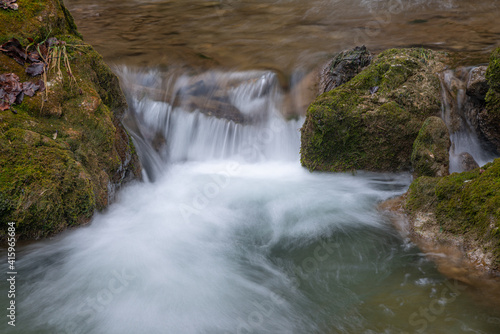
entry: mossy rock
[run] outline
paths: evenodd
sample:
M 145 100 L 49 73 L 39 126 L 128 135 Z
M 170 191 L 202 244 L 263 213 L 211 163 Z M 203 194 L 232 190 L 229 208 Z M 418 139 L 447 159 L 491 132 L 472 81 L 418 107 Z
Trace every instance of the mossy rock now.
M 62 77 L 49 71 L 47 94 L 38 92 L 34 97 L 25 97 L 21 104 L 12 106 L 17 113 L 8 110 L 0 112 L 0 240 L 4 242 L 9 221 L 16 222 L 16 232 L 21 239 L 35 239 L 51 235 L 72 226 L 77 226 L 89 221 L 95 210 L 101 210 L 109 204 L 110 189 L 129 179 L 140 177 L 140 167 L 131 139 L 121 124 L 121 119 L 127 106 L 116 77 L 93 48 L 82 41 L 71 17 L 60 1 L 53 0 L 39 1 L 25 1 L 19 0 L 19 12 L 0 10 L 1 42 L 15 36 L 25 45 L 29 36 L 39 42 L 48 37 L 53 37 L 66 42 L 66 47 L 74 80 L 69 75 L 66 68 L 62 67 Z M 16 73 L 22 81 L 41 79 L 27 77 L 25 68 L 4 54 L 0 54 L 0 73 Z
M 500 151 L 500 48 L 497 48 L 491 55 L 489 65 L 486 72 L 486 79 L 489 85 L 489 89 L 486 95 L 486 107 L 479 115 L 479 124 L 481 131 L 485 136 L 494 146 L 499 153 Z
M 406 195 L 406 201 L 405 208 L 410 217 L 415 217 L 420 213 L 431 214 L 439 225 L 442 233 L 460 237 L 464 239 L 466 244 L 481 245 L 483 253 L 493 253 L 493 260 L 492 269 L 496 270 L 500 269 L 500 158 L 493 162 L 468 172 L 452 174 L 441 178 L 435 177 L 420 177 L 412 183 Z
M 15 11 L 11 10 L 0 10 L 0 45 L 12 38 L 17 38 L 24 45 L 28 45 L 28 38 L 41 41 L 50 36 L 55 36 L 68 33 L 81 37 L 77 30 L 76 26 L 72 17 L 65 7 L 62 0 L 18 0 L 17 2 L 19 9 Z
M 430 116 L 423 124 L 413 145 L 413 149 L 411 157 L 411 162 L 416 176 L 443 176 L 448 175 L 449 165 L 449 150 L 451 143 L 447 127 L 443 120 L 435 116 Z
M 334 171 L 359 170 L 386 171 L 410 170 L 412 147 L 425 118 L 439 114 L 441 109 L 440 94 L 440 83 L 436 73 L 445 67 L 440 60 L 442 54 L 421 49 L 390 49 L 378 55 L 370 65 L 348 82 L 319 96 L 308 108 L 305 122 L 301 130 L 301 164 L 311 170 Z

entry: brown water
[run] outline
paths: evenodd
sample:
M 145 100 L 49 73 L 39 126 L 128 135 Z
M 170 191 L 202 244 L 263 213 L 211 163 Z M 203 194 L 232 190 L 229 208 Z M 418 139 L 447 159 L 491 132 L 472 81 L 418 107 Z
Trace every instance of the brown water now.
M 198 65 L 245 69 L 253 68 L 278 70 L 289 74 L 298 68 L 307 69 L 316 65 L 332 53 L 364 43 L 373 51 L 394 47 L 421 46 L 437 49 L 467 52 L 465 57 L 485 60 L 493 48 L 500 45 L 500 2 L 496 0 L 255 0 L 246 1 L 228 0 L 211 1 L 197 0 L 144 1 L 129 0 L 65 0 L 85 40 L 95 46 L 109 63 L 145 66 L 164 66 L 176 63 L 191 66 Z

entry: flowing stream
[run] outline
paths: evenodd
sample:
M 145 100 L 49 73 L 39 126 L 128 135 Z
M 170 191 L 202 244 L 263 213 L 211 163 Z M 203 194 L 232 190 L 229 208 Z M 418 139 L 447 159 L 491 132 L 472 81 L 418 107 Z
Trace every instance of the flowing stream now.
M 297 62 L 305 58 L 308 67 L 323 54 L 347 43 L 350 29 L 330 33 L 332 24 L 352 27 L 390 5 L 390 1 L 125 1 L 67 0 L 84 35 L 114 64 L 130 106 L 124 122 L 134 139 L 143 167 L 144 182 L 133 183 L 118 191 L 114 204 L 96 215 L 89 225 L 19 249 L 17 256 L 18 282 L 16 328 L 0 322 L 0 333 L 39 334 L 139 334 L 356 333 L 498 333 L 500 328 L 500 306 L 497 300 L 490 301 L 481 289 L 445 278 L 430 259 L 396 230 L 388 218 L 377 209 L 380 202 L 405 192 L 412 179 L 409 174 L 364 173 L 310 173 L 299 165 L 301 117 L 287 111 L 295 105 L 290 96 L 294 80 L 305 76 Z M 497 1 L 404 1 L 413 10 L 394 17 L 383 29 L 398 32 L 397 36 L 422 36 L 400 28 L 418 26 L 426 22 L 407 24 L 411 20 L 454 22 L 472 8 L 471 19 L 460 27 L 466 30 L 478 24 L 489 33 L 463 47 L 482 53 L 499 43 L 498 26 L 491 20 Z M 189 52 L 206 54 L 205 48 L 212 50 L 219 64 L 206 69 L 190 63 Z M 258 59 L 269 45 L 289 34 L 290 44 L 279 51 L 272 47 L 265 59 Z M 166 69 L 156 53 L 167 56 L 170 50 L 180 67 Z M 314 44 L 305 33 L 316 41 L 326 36 L 339 42 L 331 48 Z M 380 33 L 369 42 L 384 48 L 391 45 Z M 228 23 L 235 24 L 233 40 L 219 26 Z M 446 47 L 458 49 L 458 35 L 449 35 Z M 440 42 L 444 32 L 425 37 L 431 43 Z M 119 43 L 123 32 L 131 42 L 127 48 Z M 157 37 L 142 36 L 148 28 L 156 31 Z M 283 26 L 272 13 L 283 13 Z M 292 25 L 299 12 L 304 15 L 297 25 Z M 0 290 L 8 291 L 8 283 L 3 279 Z M 109 45 L 99 44 L 104 35 L 110 40 Z M 332 9 L 333 18 L 329 18 L 324 9 Z M 135 48 L 143 50 L 142 54 L 130 54 Z M 117 32 L 118 25 L 133 22 Z M 398 38 L 391 46 L 403 45 Z M 107 27 L 100 34 L 92 30 Z M 241 18 L 253 12 L 246 22 Z M 0 270 L 8 272 L 2 262 Z

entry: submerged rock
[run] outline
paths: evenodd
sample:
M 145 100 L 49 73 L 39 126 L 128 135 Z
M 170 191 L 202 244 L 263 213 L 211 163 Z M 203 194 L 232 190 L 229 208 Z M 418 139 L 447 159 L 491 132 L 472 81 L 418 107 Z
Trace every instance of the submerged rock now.
M 349 81 L 338 87 L 319 96 L 308 108 L 305 122 L 301 130 L 301 164 L 311 170 L 340 171 L 360 169 L 376 171 L 390 171 L 409 170 L 411 166 L 411 156 L 413 144 L 426 117 L 439 115 L 441 111 L 440 92 L 440 83 L 436 73 L 445 67 L 439 59 L 440 54 L 429 50 L 417 49 L 391 49 L 382 53 L 375 58 L 370 65 Z
M 412 165 L 416 176 L 443 176 L 448 175 L 449 165 L 449 150 L 451 143 L 446 125 L 443 120 L 438 117 L 432 116 L 427 118 L 419 132 L 417 138 L 413 144 L 413 151 L 411 157 Z
M 80 39 L 71 16 L 60 1 L 53 0 L 31 2 L 21 2 L 17 13 L 0 11 L 0 44 L 15 36 L 24 45 L 29 43 L 28 37 L 40 42 L 49 36 L 64 42 L 72 72 L 62 64 L 60 74 L 55 71 L 49 72 L 46 84 L 46 92 L 30 97 L 25 97 L 21 104 L 16 105 L 16 115 L 8 111 L 0 112 L 0 201 L 0 240 L 5 240 L 8 222 L 16 222 L 16 235 L 24 239 L 37 239 L 89 221 L 95 211 L 107 206 L 112 195 L 112 189 L 126 181 L 140 176 L 140 165 L 130 138 L 121 124 L 121 119 L 127 106 L 116 77 L 98 54 Z M 0 73 L 15 73 L 22 81 L 26 81 L 25 67 L 6 55 L 0 53 Z

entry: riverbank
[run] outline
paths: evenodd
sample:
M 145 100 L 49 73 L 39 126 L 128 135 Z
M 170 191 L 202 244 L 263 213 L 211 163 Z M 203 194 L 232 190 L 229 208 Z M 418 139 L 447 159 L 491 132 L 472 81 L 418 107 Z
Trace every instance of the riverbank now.
M 466 135 L 468 139 L 478 141 L 477 149 L 498 157 L 498 143 L 500 81 L 499 50 L 493 51 L 488 68 L 480 71 L 458 70 L 470 75 L 464 83 L 455 78 L 446 88 L 446 82 L 439 79 L 455 59 L 445 53 L 422 49 L 395 49 L 385 51 L 366 63 L 353 63 L 357 56 L 339 54 L 322 75 L 339 79 L 345 68 L 355 69 L 352 77 L 335 85 L 321 95 L 309 106 L 302 132 L 301 163 L 310 170 L 329 171 L 369 170 L 381 172 L 406 170 L 414 173 L 415 179 L 406 194 L 400 199 L 399 210 L 404 214 L 407 236 L 428 253 L 445 252 L 455 267 L 460 261 L 465 272 L 477 267 L 475 276 L 498 275 L 500 262 L 500 159 L 479 167 L 470 153 L 479 156 L 474 152 L 454 151 L 465 146 L 459 140 Z M 451 155 L 453 166 L 463 172 L 449 175 Z M 462 104 L 454 102 L 460 94 L 467 96 Z M 451 97 L 444 96 L 447 88 Z M 473 124 L 473 128 L 464 125 Z

